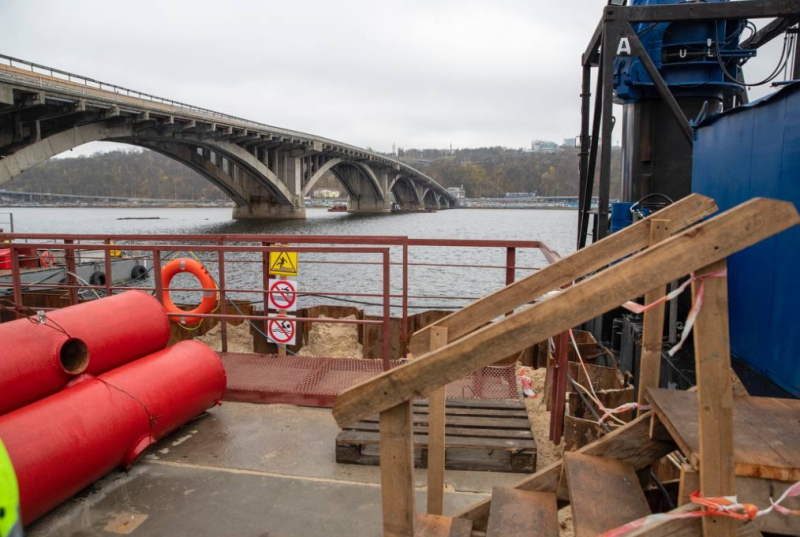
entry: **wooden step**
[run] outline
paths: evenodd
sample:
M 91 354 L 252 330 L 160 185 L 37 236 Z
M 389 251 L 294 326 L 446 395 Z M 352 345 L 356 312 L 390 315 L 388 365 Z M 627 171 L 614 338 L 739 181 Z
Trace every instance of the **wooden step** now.
M 425 514 L 417 514 L 415 518 L 415 537 L 470 537 L 472 530 L 473 522 L 467 519 Z
M 578 453 L 566 452 L 564 456 L 564 469 L 567 481 L 576 537 L 592 537 L 651 514 L 650 509 L 633 467 L 618 460 L 583 455 Z
M 486 537 L 515 537 L 519 536 L 558 537 L 559 531 L 556 496 L 552 493 L 533 492 L 501 487 L 495 487 L 493 491 Z

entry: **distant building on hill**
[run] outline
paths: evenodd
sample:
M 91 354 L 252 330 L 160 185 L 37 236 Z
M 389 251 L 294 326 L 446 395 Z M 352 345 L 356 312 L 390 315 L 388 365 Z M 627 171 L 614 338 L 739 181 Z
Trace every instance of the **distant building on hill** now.
M 565 148 L 576 148 L 577 146 L 577 142 L 576 138 L 565 138 L 562 147 Z
M 319 188 L 314 190 L 313 195 L 314 198 L 340 198 L 340 190 Z
M 462 199 L 466 198 L 466 193 L 463 185 L 460 187 L 448 187 L 447 192 L 457 199 Z
M 558 151 L 558 146 L 555 142 L 538 140 L 533 140 L 531 146 L 532 152 L 537 153 L 554 153 Z

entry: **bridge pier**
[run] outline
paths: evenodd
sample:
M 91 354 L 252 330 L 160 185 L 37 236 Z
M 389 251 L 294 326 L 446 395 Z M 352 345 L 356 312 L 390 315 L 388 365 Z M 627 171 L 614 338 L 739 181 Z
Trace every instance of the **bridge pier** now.
M 267 200 L 250 200 L 249 205 L 237 206 L 233 209 L 232 218 L 235 219 L 306 219 L 306 214 L 305 207 L 297 207 L 285 205 L 275 204 Z

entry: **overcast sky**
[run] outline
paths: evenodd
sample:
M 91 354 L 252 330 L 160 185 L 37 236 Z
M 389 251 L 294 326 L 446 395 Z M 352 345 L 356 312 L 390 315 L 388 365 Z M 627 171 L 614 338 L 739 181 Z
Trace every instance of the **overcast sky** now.
M 312 0 L 285 2 L 266 0 L 137 0 L 131 3 L 111 0 L 0 0 L 0 49 L 2 53 L 108 82 L 277 126 L 299 130 L 382 151 L 390 151 L 393 143 L 400 147 L 433 147 L 528 146 L 533 139 L 561 140 L 579 134 L 580 57 L 598 21 L 605 0 L 414 0 L 406 1 Z M 752 72 L 752 79 L 774 67 L 776 43 Z M 93 153 L 111 144 L 88 144 L 69 155 Z

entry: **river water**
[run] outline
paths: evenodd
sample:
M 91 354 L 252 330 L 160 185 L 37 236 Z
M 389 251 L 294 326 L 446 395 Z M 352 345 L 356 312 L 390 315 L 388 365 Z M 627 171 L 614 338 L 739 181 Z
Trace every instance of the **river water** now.
M 231 209 L 51 208 L 0 208 L 0 212 L 13 212 L 16 232 L 94 234 L 249 234 L 358 235 L 407 236 L 411 238 L 522 240 L 540 240 L 563 256 L 574 250 L 578 212 L 573 210 L 462 209 L 428 213 L 363 216 L 328 212 L 324 209 L 308 209 L 306 220 L 266 221 L 231 220 Z M 409 294 L 420 296 L 482 296 L 504 285 L 505 271 L 501 269 L 479 269 L 486 266 L 501 266 L 505 264 L 504 249 L 446 248 L 412 247 L 409 254 L 412 262 L 461 264 L 471 268 L 411 267 L 409 271 Z M 299 285 L 300 291 L 381 293 L 382 287 L 382 268 L 377 265 L 362 266 L 350 265 L 316 264 L 314 260 L 380 261 L 378 255 L 305 254 L 300 256 Z M 260 265 L 226 262 L 226 282 L 229 288 L 261 288 Z M 464 305 L 466 301 L 411 299 L 411 312 Z M 547 262 L 537 250 L 522 250 L 517 253 L 517 265 L 521 267 L 543 267 Z M 402 268 L 394 266 L 391 272 L 392 293 L 401 293 Z M 334 303 L 331 298 L 301 297 L 300 307 L 323 303 Z M 257 254 L 229 254 L 226 259 L 258 259 Z M 185 280 L 176 279 L 173 285 L 192 288 L 193 281 L 187 275 Z M 392 262 L 401 261 L 400 248 L 392 248 Z M 258 300 L 261 296 L 233 294 L 232 298 Z M 364 307 L 371 313 L 380 313 L 380 307 L 355 304 Z M 380 298 L 353 298 L 351 300 L 378 303 Z M 399 315 L 399 298 L 393 302 L 393 315 Z M 530 269 L 519 269 L 517 279 L 531 273 Z M 216 265 L 208 263 L 209 270 L 216 276 Z M 158 220 L 138 220 L 153 217 Z M 0 215 L 0 223 L 7 217 Z

